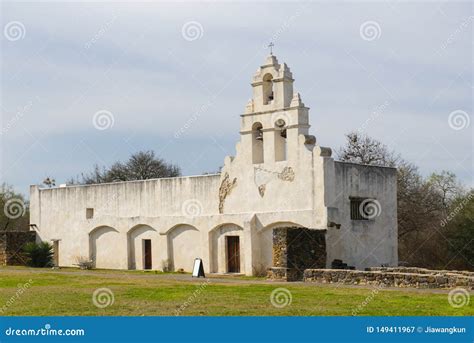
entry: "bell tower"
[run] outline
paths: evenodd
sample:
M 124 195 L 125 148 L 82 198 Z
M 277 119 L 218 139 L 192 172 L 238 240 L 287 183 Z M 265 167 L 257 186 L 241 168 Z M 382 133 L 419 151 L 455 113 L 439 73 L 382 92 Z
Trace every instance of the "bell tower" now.
M 297 157 L 299 135 L 308 135 L 309 125 L 308 114 L 309 108 L 305 107 L 299 94 L 293 92 L 293 76 L 286 63 L 279 64 L 277 57 L 270 53 L 262 66 L 258 68 L 252 79 L 252 97 L 249 101 L 241 118 L 241 143 L 249 164 L 261 164 L 270 165 L 279 162 L 295 160 Z
M 253 96 L 252 98 L 255 112 L 266 111 L 289 107 L 293 96 L 293 79 L 292 74 L 287 65 L 284 63 L 280 65 L 275 55 L 269 55 L 266 60 L 264 65 L 259 68 L 254 76 L 251 84 L 253 89 Z

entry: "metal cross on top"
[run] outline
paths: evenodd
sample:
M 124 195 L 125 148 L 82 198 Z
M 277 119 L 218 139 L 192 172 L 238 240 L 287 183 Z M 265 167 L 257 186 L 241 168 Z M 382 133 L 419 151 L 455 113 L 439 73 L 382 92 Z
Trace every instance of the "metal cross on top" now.
M 271 43 L 267 46 L 270 48 L 270 55 L 274 55 L 272 53 L 272 48 L 274 47 L 274 43 L 273 42 L 269 42 Z

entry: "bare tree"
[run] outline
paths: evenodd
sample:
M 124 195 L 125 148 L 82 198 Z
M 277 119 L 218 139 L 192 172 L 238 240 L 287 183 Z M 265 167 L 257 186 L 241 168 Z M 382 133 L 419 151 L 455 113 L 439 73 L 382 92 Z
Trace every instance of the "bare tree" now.
M 399 256 L 401 260 L 413 265 L 428 267 L 443 267 L 448 254 L 440 224 L 442 219 L 446 214 L 446 207 L 443 203 L 452 195 L 454 181 L 452 173 L 433 174 L 431 181 L 423 178 L 415 165 L 404 160 L 397 154 L 389 150 L 383 143 L 365 135 L 360 135 L 354 131 L 346 135 L 347 139 L 346 145 L 340 149 L 338 154 L 341 160 L 351 162 L 379 166 L 388 166 L 397 167 L 397 200 L 399 244 Z
M 29 231 L 29 205 L 22 194 L 17 193 L 10 185 L 4 183 L 0 185 L 0 231 L 14 230 Z
M 47 177 L 43 180 L 42 184 L 47 187 L 50 188 L 54 187 L 56 184 L 56 182 L 54 178 L 47 176 L 49 177 Z
M 432 173 L 427 181 L 439 195 L 442 199 L 442 203 L 446 209 L 458 198 L 462 197 L 465 193 L 464 189 L 459 183 L 457 179 L 455 174 L 451 172 L 443 170 L 441 173 Z
M 350 162 L 368 165 L 387 166 L 396 166 L 396 164 L 400 162 L 400 157 L 390 150 L 382 143 L 366 135 L 363 135 L 357 132 L 351 132 L 346 135 L 346 145 L 341 148 L 337 151 L 338 158 L 342 161 Z
M 104 167 L 101 168 L 97 165 L 94 166 L 94 170 L 88 174 L 81 174 L 81 181 L 72 179 L 70 183 L 93 184 L 114 182 L 152 179 L 156 178 L 175 177 L 180 176 L 181 172 L 178 166 L 165 162 L 163 159 L 156 157 L 154 151 L 142 151 L 134 154 L 125 162 L 116 162 L 108 169 Z

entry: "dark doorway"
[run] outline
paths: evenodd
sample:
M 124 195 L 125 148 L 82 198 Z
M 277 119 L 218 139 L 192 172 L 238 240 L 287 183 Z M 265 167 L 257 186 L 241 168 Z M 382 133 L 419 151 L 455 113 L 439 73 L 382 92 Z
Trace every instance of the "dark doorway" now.
M 143 240 L 144 244 L 144 269 L 152 269 L 152 257 L 151 240 L 149 239 L 145 239 Z
M 240 271 L 240 249 L 239 236 L 228 236 L 226 237 L 227 253 L 227 271 L 230 273 L 239 273 Z

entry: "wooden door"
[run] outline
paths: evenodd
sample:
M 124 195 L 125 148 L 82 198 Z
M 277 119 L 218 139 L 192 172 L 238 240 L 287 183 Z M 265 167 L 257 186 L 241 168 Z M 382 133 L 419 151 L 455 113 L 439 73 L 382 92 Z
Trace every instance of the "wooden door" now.
M 228 236 L 226 237 L 227 253 L 227 271 L 230 273 L 239 273 L 240 271 L 240 249 L 239 236 Z
M 145 239 L 144 242 L 144 269 L 152 269 L 152 257 L 151 240 L 149 239 Z

